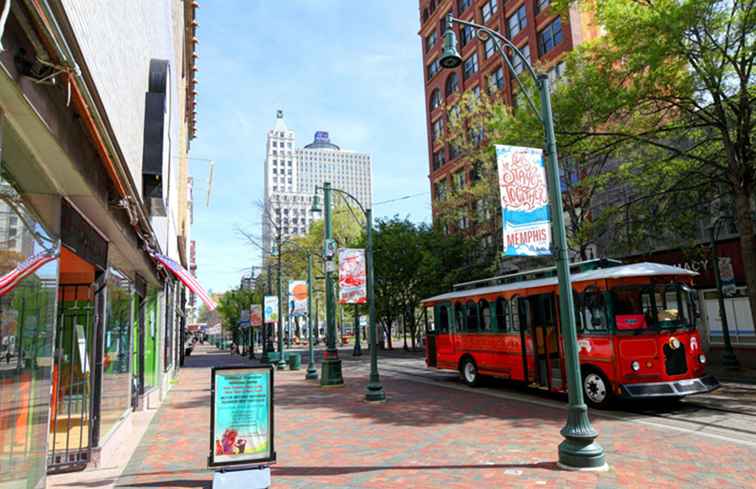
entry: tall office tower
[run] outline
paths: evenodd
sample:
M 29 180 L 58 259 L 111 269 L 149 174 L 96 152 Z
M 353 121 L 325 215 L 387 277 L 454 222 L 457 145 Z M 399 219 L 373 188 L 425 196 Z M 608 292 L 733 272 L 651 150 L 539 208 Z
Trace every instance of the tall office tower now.
M 444 142 L 446 119 L 445 108 L 453 107 L 464 91 L 480 94 L 483 89 L 510 106 L 525 103 L 511 74 L 496 51 L 492 39 L 484 43 L 476 38 L 473 29 L 454 25 L 463 62 L 460 67 L 452 70 L 442 69 L 439 63 L 442 52 L 442 40 L 446 25 L 446 15 L 452 13 L 455 17 L 493 28 L 508 37 L 540 71 L 548 73 L 553 82 L 564 75 L 565 67 L 564 58 L 567 52 L 583 41 L 593 38 L 599 34 L 587 14 L 576 7 L 570 9 L 567 19 L 560 18 L 549 6 L 550 0 L 519 0 L 515 1 L 495 0 L 419 0 L 421 26 L 420 31 L 423 59 L 426 102 L 429 168 L 429 175 L 434 215 L 439 201 L 449 189 L 469 186 L 477 177 L 472 163 L 459 156 L 454 148 Z M 512 62 L 520 77 L 525 77 L 524 66 L 520 59 L 515 57 Z M 460 227 L 464 228 L 466 220 L 461 220 Z
M 288 129 L 283 119 L 283 112 L 278 110 L 275 127 L 268 132 L 265 168 L 265 200 L 263 214 L 263 241 L 265 258 L 269 255 L 279 233 L 282 240 L 306 233 L 313 219 L 310 209 L 316 186 L 322 186 L 324 182 L 330 182 L 334 187 L 350 193 L 366 207 L 372 206 L 371 155 L 342 149 L 330 141 L 328 132 L 317 130 L 313 142 L 300 149 L 295 148 L 296 134 Z

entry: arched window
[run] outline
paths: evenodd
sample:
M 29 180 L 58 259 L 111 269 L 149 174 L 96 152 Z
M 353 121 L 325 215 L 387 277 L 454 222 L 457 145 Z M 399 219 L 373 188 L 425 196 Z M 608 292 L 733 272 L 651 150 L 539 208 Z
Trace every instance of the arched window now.
M 466 303 L 467 323 L 467 330 L 472 331 L 478 331 L 479 327 L 478 309 L 477 305 L 474 301 L 470 301 Z
M 464 305 L 461 303 L 457 303 L 454 305 L 455 321 L 455 331 L 463 331 L 465 328 L 464 323 L 465 325 L 464 318 L 465 320 Z
M 459 81 L 456 72 L 452 72 L 446 79 L 445 88 L 446 89 L 445 94 L 446 97 L 450 96 L 454 92 L 458 91 L 459 87 Z
M 493 329 L 490 304 L 487 300 L 484 299 L 479 302 L 480 315 L 481 321 L 481 331 L 490 331 Z
M 503 297 L 497 298 L 495 303 L 496 317 L 497 330 L 502 332 L 507 331 L 509 324 L 509 302 Z
M 433 90 L 430 100 L 430 109 L 431 111 L 439 107 L 441 104 L 442 99 L 440 90 L 437 88 Z

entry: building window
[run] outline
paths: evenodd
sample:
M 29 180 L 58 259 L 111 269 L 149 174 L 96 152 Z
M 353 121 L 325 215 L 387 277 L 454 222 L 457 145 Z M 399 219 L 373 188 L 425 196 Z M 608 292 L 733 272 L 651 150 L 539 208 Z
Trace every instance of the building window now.
M 539 56 L 542 56 L 550 51 L 559 44 L 562 42 L 562 30 L 561 21 L 558 16 L 554 21 L 541 31 L 538 36 L 538 40 Z
M 443 149 L 439 151 L 434 153 L 433 154 L 433 171 L 437 170 L 443 166 L 446 162 L 445 161 L 445 152 Z
M 493 94 L 494 93 L 503 89 L 504 85 L 504 76 L 503 67 L 500 67 L 489 75 L 488 80 L 488 85 L 489 93 Z
M 442 200 L 446 197 L 447 191 L 447 182 L 444 180 L 440 180 L 434 184 L 434 193 L 437 200 Z
M 542 12 L 549 6 L 550 2 L 550 0 L 536 0 L 535 5 L 535 13 L 538 14 Z
M 432 138 L 433 142 L 437 141 L 442 135 L 443 131 L 443 118 L 441 117 L 432 123 Z
M 472 90 L 472 92 L 474 96 L 477 100 L 480 100 L 481 90 L 480 85 L 476 85 Z
M 425 42 L 426 52 L 428 52 L 436 45 L 437 41 L 437 31 L 433 30 L 435 31 L 432 32 L 426 37 Z
M 527 26 L 526 8 L 524 4 L 516 10 L 514 14 L 507 19 L 507 24 L 510 38 L 513 38 L 515 36 Z
M 563 61 L 561 61 L 555 65 L 555 66 L 548 70 L 547 74 L 552 87 L 563 77 L 566 69 L 566 63 Z
M 468 9 L 471 5 L 472 4 L 472 0 L 459 0 L 458 3 L 458 12 L 461 13 Z
M 434 59 L 428 66 L 427 68 L 428 78 L 429 80 L 435 76 L 439 71 L 440 69 L 440 65 L 438 59 Z
M 496 11 L 497 7 L 497 0 L 487 0 L 483 5 L 481 9 L 481 13 L 484 23 L 488 22 L 493 16 Z
M 485 42 L 484 45 L 484 55 L 486 59 L 490 57 L 494 54 L 495 50 L 495 45 L 493 37 L 489 37 Z
M 454 160 L 460 156 L 461 152 L 461 150 L 455 145 L 450 143 L 449 148 L 449 158 L 450 160 Z
M 463 47 L 473 38 L 475 34 L 475 30 L 470 26 L 465 25 L 461 28 L 460 37 L 460 42 Z
M 517 53 L 512 53 L 511 59 L 513 68 L 515 73 L 519 74 L 525 69 L 525 65 L 523 59 Z M 531 63 L 531 59 L 530 50 L 528 44 L 526 44 L 520 48 L 519 48 L 528 64 Z
M 456 72 L 452 72 L 446 79 L 445 88 L 445 93 L 446 97 L 450 96 L 452 93 L 456 92 L 459 88 L 458 77 Z
M 431 111 L 437 108 L 441 105 L 442 97 L 441 99 L 441 94 L 439 89 L 434 89 L 431 96 L 430 103 L 430 109 Z
M 459 171 L 453 174 L 452 178 L 453 190 L 457 191 L 465 187 L 465 176 L 464 171 Z
M 466 80 L 470 78 L 474 74 L 478 71 L 478 58 L 477 53 L 473 53 L 468 59 L 464 61 L 463 72 L 463 79 Z

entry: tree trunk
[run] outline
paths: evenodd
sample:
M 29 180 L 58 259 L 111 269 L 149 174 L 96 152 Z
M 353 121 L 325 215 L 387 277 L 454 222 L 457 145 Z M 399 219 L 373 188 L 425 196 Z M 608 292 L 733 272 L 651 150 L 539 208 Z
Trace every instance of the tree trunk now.
M 754 239 L 754 231 L 753 222 L 751 214 L 751 196 L 750 192 L 744 191 L 736 194 L 735 199 L 735 215 L 737 227 L 740 237 L 741 254 L 743 259 L 747 290 L 751 311 L 752 324 L 756 325 L 756 243 Z
M 406 313 L 402 318 L 402 322 L 403 344 L 403 348 L 406 352 L 408 350 L 407 337 L 407 322 Z
M 410 323 L 411 343 L 411 347 L 413 352 L 416 351 L 416 344 L 417 328 L 417 324 L 415 314 L 413 313 L 410 317 Z

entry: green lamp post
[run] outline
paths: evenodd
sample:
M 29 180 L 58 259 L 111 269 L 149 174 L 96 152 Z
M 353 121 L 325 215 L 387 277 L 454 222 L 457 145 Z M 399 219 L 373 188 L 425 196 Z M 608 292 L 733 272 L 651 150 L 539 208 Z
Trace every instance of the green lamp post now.
M 335 253 L 335 243 L 332 237 L 331 187 L 329 182 L 325 182 L 323 186 L 324 202 L 324 219 L 325 237 L 324 242 L 326 305 L 326 349 L 321 368 L 320 386 L 340 386 L 344 384 L 342 373 L 341 363 L 336 346 L 335 299 L 332 275 L 335 267 L 334 257 Z M 312 207 L 313 213 L 318 213 L 317 194 Z
M 360 335 L 360 329 L 358 309 L 358 305 L 356 303 L 354 306 L 354 316 L 353 321 L 355 344 L 353 350 L 353 356 L 361 356 L 362 354 Z
M 484 26 L 454 18 L 450 13 L 447 18 L 447 27 L 444 37 L 444 50 L 439 62 L 442 67 L 449 69 L 457 68 L 462 62 L 457 46 L 456 34 L 453 29 L 454 23 L 475 28 L 476 36 L 482 42 L 492 40 L 497 51 L 519 84 L 523 85 L 502 45 L 511 50 L 520 60 L 535 82 L 540 94 L 541 108 L 540 112 L 526 91 L 522 90 L 530 106 L 539 117 L 544 127 L 547 159 L 547 180 L 554 228 L 560 307 L 560 316 L 566 361 L 569 403 L 566 423 L 560 432 L 565 439 L 559 446 L 559 465 L 568 469 L 603 469 L 607 467 L 603 448 L 595 440 L 598 434 L 591 425 L 583 397 L 575 321 L 575 313 L 571 285 L 569 261 L 561 197 L 556 143 L 550 97 L 549 76 L 536 74 L 532 66 L 517 47 L 508 39 L 499 33 Z
M 281 370 L 286 368 L 286 363 L 284 359 L 283 322 L 283 307 L 282 284 L 282 260 L 281 237 L 279 232 L 275 253 L 277 258 L 277 285 L 278 307 L 277 329 L 278 339 L 278 360 L 276 367 Z
M 385 401 L 385 394 L 378 371 L 376 339 L 377 335 L 376 326 L 376 316 L 374 296 L 374 273 L 372 235 L 372 209 L 364 207 L 354 196 L 343 190 L 332 188 L 329 182 L 325 182 L 323 185 L 325 212 L 326 247 L 325 255 L 328 256 L 328 242 L 330 238 L 331 224 L 330 200 L 332 191 L 338 192 L 353 201 L 359 208 L 365 217 L 366 221 L 366 236 L 367 240 L 366 257 L 367 292 L 369 316 L 368 339 L 370 350 L 370 372 L 365 397 L 366 401 Z M 317 190 L 322 187 L 316 187 L 316 194 L 313 200 L 312 212 L 319 212 Z M 328 278 L 328 267 L 326 267 L 326 288 L 333 294 Z M 327 301 L 326 313 L 334 310 Z M 329 340 L 331 337 L 331 322 L 328 322 Z M 339 379 L 341 376 L 341 366 L 339 362 Z M 335 342 L 335 327 L 333 337 Z M 321 386 L 324 381 L 321 377 Z
M 308 338 L 309 360 L 305 378 L 308 380 L 318 380 L 318 374 L 315 366 L 313 344 L 313 332 L 312 301 L 313 287 L 312 282 L 313 278 L 312 269 L 312 255 L 307 255 L 307 277 L 308 297 L 307 306 L 308 310 L 307 314 L 308 334 Z

